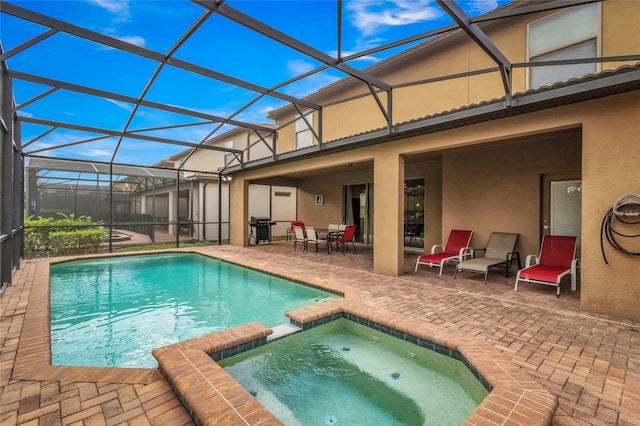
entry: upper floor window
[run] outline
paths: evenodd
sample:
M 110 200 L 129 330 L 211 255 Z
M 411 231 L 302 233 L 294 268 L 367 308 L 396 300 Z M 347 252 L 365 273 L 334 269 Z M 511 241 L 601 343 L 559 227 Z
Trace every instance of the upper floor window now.
M 311 130 L 303 118 L 299 118 L 295 123 L 295 135 L 296 149 L 311 146 L 313 145 L 313 134 Z M 305 116 L 310 125 L 313 126 L 313 115 L 314 114 L 310 113 Z
M 577 7 L 530 24 L 528 34 L 528 53 L 530 62 L 535 62 L 598 57 L 598 48 L 599 8 L 597 2 Z M 529 87 L 533 88 L 546 85 L 591 73 L 597 72 L 597 63 L 576 64 L 532 67 L 529 68 Z
M 234 154 L 232 153 L 225 153 L 225 166 L 230 164 L 235 158 Z M 224 148 L 233 149 L 234 147 L 233 140 L 224 143 Z

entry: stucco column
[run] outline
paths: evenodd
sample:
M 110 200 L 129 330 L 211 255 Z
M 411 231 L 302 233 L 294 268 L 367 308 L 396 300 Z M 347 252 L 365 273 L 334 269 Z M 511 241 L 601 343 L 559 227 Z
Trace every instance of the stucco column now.
M 248 226 L 248 208 L 249 186 L 249 181 L 235 177 L 230 183 L 230 215 L 229 219 L 230 225 L 229 235 L 231 245 L 248 246 L 249 227 Z
M 607 212 L 618 198 L 626 194 L 640 192 L 640 145 L 637 138 L 640 133 L 640 97 L 631 93 L 626 95 L 613 97 L 594 105 L 582 127 L 582 230 L 580 308 L 587 311 L 640 321 L 640 287 L 639 283 L 640 263 L 638 257 L 616 251 L 605 239 L 604 245 L 605 255 L 610 265 L 605 264 L 600 243 L 600 227 Z M 628 251 L 640 251 L 640 240 L 636 238 L 623 238 L 616 238 Z M 626 226 L 617 221 L 615 229 L 629 236 L 637 233 L 636 226 Z M 635 218 L 629 217 L 629 221 L 633 222 Z
M 404 158 L 396 153 L 380 152 L 374 158 L 374 204 L 374 224 L 373 265 L 374 272 L 394 276 L 403 275 L 404 249 L 403 215 L 404 205 Z

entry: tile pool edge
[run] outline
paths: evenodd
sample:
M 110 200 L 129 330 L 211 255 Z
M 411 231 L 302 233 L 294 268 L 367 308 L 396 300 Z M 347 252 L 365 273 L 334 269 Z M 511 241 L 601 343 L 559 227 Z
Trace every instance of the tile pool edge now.
M 342 304 L 342 317 L 423 347 L 429 348 L 463 362 L 490 392 L 478 407 L 466 421 L 466 425 L 485 424 L 505 424 L 550 425 L 558 405 L 558 399 L 509 359 L 496 350 L 491 342 L 448 328 L 432 324 L 424 320 L 413 318 L 361 303 L 356 303 L 345 300 Z M 292 322 L 304 330 L 330 321 L 338 315 L 335 308 L 326 302 L 286 313 Z
M 340 300 L 333 300 L 287 312 L 287 318 L 302 330 L 340 318 L 348 319 L 411 342 L 431 342 L 434 349 L 463 362 L 491 391 L 466 421 L 466 425 L 506 424 L 549 425 L 558 405 L 557 398 L 544 389 L 541 385 L 495 349 L 491 342 L 453 330 L 434 325 L 421 320 L 382 310 L 363 304 Z M 240 351 L 265 344 L 273 330 L 257 322 L 253 322 L 154 350 L 153 354 L 158 362 L 160 372 L 170 384 L 197 424 L 215 424 L 220 422 L 244 424 L 281 424 L 272 414 L 215 362 Z

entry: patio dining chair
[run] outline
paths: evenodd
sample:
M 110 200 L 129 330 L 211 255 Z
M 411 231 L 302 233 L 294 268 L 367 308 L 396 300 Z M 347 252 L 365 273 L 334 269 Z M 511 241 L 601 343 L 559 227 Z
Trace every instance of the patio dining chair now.
M 332 243 L 336 242 L 336 251 L 339 247 L 337 240 L 339 239 L 340 234 L 344 231 L 344 227 L 341 228 L 341 224 L 329 224 L 327 230 L 327 252 L 331 252 Z
M 318 252 L 319 242 L 323 240 L 318 237 L 318 234 L 315 228 L 316 227 L 308 226 L 305 228 L 306 234 L 306 239 L 305 252 L 307 252 L 310 244 L 314 244 L 315 246 L 315 254 L 319 253 Z
M 295 226 L 293 227 L 294 233 L 294 251 L 298 250 L 297 249 L 297 243 L 301 243 L 303 251 L 306 251 L 307 247 L 307 240 L 305 234 L 304 228 L 300 226 Z
M 294 226 L 299 226 L 303 228 L 305 227 L 304 222 L 296 220 L 295 221 L 291 221 L 290 227 L 288 228 L 287 229 L 287 241 L 288 241 L 295 235 L 294 230 Z
M 570 236 L 544 235 L 539 256 L 533 255 L 527 256 L 525 268 L 518 271 L 516 278 L 514 291 L 517 291 L 519 281 L 556 286 L 556 294 L 559 299 L 561 279 L 569 273 L 571 276 L 571 290 L 576 291 L 577 268 L 579 261 L 575 256 L 577 237 Z M 536 263 L 531 265 L 532 260 Z
M 357 254 L 357 252 L 354 241 L 356 228 L 356 225 L 346 225 L 344 232 L 340 235 L 336 241 L 340 248 L 343 255 L 345 255 L 345 251 L 346 247 L 349 242 L 352 244 L 355 254 Z
M 518 270 L 521 269 L 521 265 L 519 253 L 514 250 L 519 234 L 517 233 L 492 232 L 488 242 L 486 248 L 474 249 L 474 256 L 483 251 L 484 256 L 461 261 L 456 266 L 454 278 L 457 278 L 458 272 L 465 271 L 484 274 L 484 284 L 486 285 L 488 277 L 489 269 L 496 266 L 503 266 L 505 269 L 505 277 L 508 277 L 512 262 L 515 259 L 518 265 Z
M 418 266 L 422 264 L 431 267 L 439 267 L 439 275 L 441 277 L 443 268 L 446 262 L 454 261 L 459 262 L 464 260 L 468 257 L 473 257 L 473 252 L 469 245 L 473 231 L 467 230 L 460 230 L 452 229 L 444 245 L 436 245 L 432 246 L 431 253 L 419 256 L 416 261 L 415 272 L 418 272 Z M 442 248 L 440 252 L 435 251 L 440 247 Z

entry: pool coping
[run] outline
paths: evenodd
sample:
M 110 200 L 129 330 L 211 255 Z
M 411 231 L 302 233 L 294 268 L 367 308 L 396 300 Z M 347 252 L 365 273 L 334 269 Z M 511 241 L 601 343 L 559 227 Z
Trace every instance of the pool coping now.
M 250 323 L 154 350 L 164 360 L 161 368 L 68 367 L 51 365 L 51 348 L 49 300 L 49 264 L 94 257 L 110 257 L 159 253 L 155 249 L 130 253 L 104 254 L 37 259 L 28 304 L 26 303 L 23 332 L 19 342 L 11 379 L 147 384 L 167 376 L 182 377 L 184 385 L 178 386 L 168 380 L 197 424 L 219 424 L 222 420 L 227 424 L 281 424 L 275 417 L 216 363 L 210 355 L 245 345 L 260 344 L 273 334 L 273 330 L 259 323 Z M 491 387 L 491 391 L 465 423 L 469 425 L 484 424 L 508 424 L 549 425 L 558 405 L 557 397 L 552 395 L 518 366 L 499 352 L 490 341 L 472 336 L 463 333 L 362 303 L 357 291 L 342 292 L 342 288 L 301 282 L 307 285 L 343 295 L 344 299 L 328 301 L 289 312 L 287 316 L 291 322 L 304 328 L 327 321 L 327 317 L 338 315 L 354 317 L 389 329 L 398 334 L 425 340 L 456 351 L 469 361 L 480 375 Z M 162 250 L 178 253 L 192 252 L 236 264 L 233 260 L 204 253 L 196 249 Z M 189 393 L 188 402 L 179 391 Z M 206 398 L 216 396 L 214 405 Z
M 558 405 L 558 400 L 520 368 L 496 350 L 491 342 L 398 314 L 380 310 L 365 304 L 344 299 L 327 301 L 288 312 L 290 321 L 304 330 L 339 318 L 345 318 L 371 327 L 411 342 L 432 342 L 434 350 L 462 361 L 490 391 L 488 395 L 466 421 L 465 425 L 508 424 L 549 425 Z M 155 349 L 153 353 L 159 364 L 159 370 L 172 387 L 197 424 L 214 424 L 223 421 L 227 424 L 281 424 L 272 414 L 215 362 L 243 351 L 266 344 L 273 330 L 257 322 L 247 324 Z

